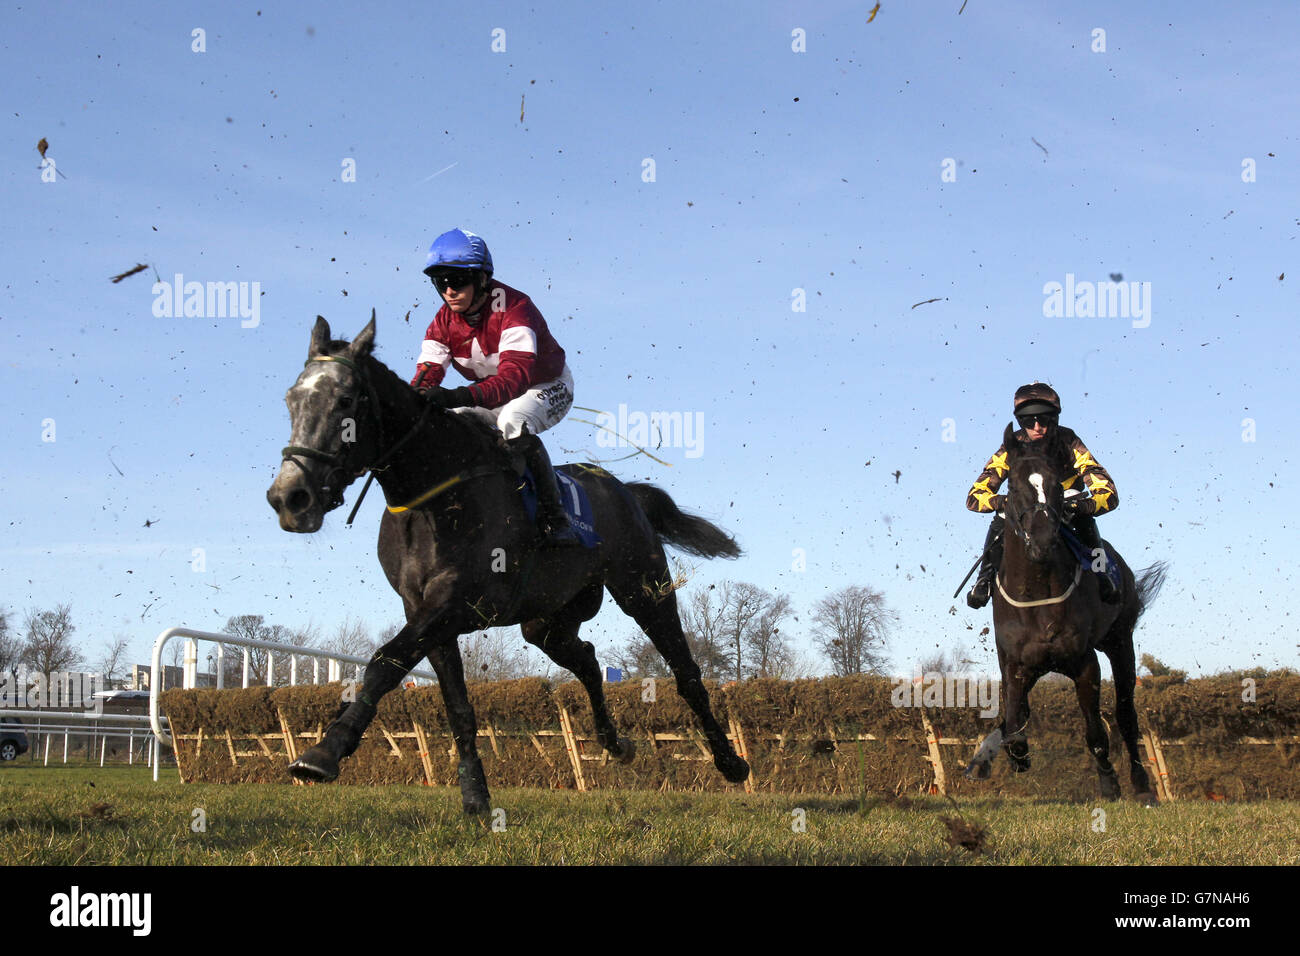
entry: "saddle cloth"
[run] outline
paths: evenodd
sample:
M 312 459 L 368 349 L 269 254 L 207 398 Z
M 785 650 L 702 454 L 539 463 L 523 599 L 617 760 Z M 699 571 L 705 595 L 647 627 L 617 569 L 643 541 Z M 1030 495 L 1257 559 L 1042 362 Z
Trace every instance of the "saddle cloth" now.
M 603 541 L 594 529 L 594 515 L 587 495 L 582 485 L 563 470 L 574 466 L 561 466 L 554 469 L 561 500 L 572 527 L 585 548 L 594 548 Z M 530 519 L 536 521 L 537 497 L 534 479 L 531 470 L 525 470 L 519 488 L 521 497 Z
M 1066 524 L 1062 523 L 1060 527 L 1061 534 L 1072 552 L 1087 571 L 1093 571 L 1094 557 L 1092 553 Z M 1122 581 L 1119 564 L 1116 553 L 1109 543 L 1103 540 L 1102 545 L 1105 552 L 1105 565 L 1103 573 L 1107 576 L 1117 593 L 1122 589 Z

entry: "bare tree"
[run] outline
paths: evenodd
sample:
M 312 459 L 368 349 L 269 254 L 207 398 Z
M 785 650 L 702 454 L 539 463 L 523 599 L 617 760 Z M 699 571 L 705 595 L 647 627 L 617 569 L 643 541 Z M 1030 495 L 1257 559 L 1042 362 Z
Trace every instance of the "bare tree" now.
M 129 642 L 127 638 L 116 634 L 113 639 L 106 641 L 102 648 L 101 656 L 96 666 L 99 673 L 103 676 L 106 689 L 112 687 L 119 678 L 119 672 L 124 666 L 124 662 Z
M 371 638 L 368 627 L 363 621 L 348 616 L 336 628 L 332 635 L 324 641 L 312 645 L 333 653 L 369 659 L 380 646 L 380 642 Z
M 878 672 L 884 664 L 884 650 L 890 629 L 897 621 L 896 614 L 887 608 L 883 593 L 871 587 L 854 585 L 846 587 L 818 601 L 813 610 L 814 644 L 831 662 L 833 673 L 838 676 Z
M 962 674 L 969 673 L 974 662 L 966 657 L 966 651 L 959 646 L 955 646 L 946 651 L 942 651 L 932 654 L 929 658 L 921 660 L 917 665 L 921 674 L 939 673 L 944 674 Z
M 628 678 L 638 678 L 651 677 L 672 678 L 671 668 L 650 639 L 644 632 L 638 632 L 627 637 L 620 647 L 615 648 L 612 658 Z M 695 631 L 684 629 L 684 635 L 692 658 L 701 669 L 701 676 L 705 679 L 718 679 L 721 675 L 725 659 L 718 654 L 715 647 L 704 642 Z
M 71 640 L 75 628 L 70 619 L 70 605 L 57 605 L 54 611 L 29 611 L 25 620 L 26 635 L 21 654 L 21 661 L 35 672 L 46 675 L 68 669 L 82 662 L 82 650 Z
M 11 628 L 9 622 L 9 612 L 0 609 L 0 681 L 4 674 L 15 674 L 22 658 L 22 642 Z
M 724 636 L 729 677 L 737 681 L 744 679 L 747 659 L 746 643 L 771 598 L 769 594 L 756 586 L 745 582 L 724 581 L 719 588 L 721 605 L 721 625 Z
M 543 666 L 534 659 L 517 628 L 498 627 L 463 636 L 461 654 L 466 681 L 470 683 L 515 679 L 530 676 L 548 676 L 550 667 L 549 657 Z
M 781 631 L 781 622 L 792 613 L 791 603 L 787 594 L 770 595 L 758 618 L 752 624 L 746 642 L 748 649 L 748 665 L 746 672 L 747 677 L 787 679 L 794 677 L 800 663 L 787 637 Z
M 265 625 L 263 615 L 239 615 L 228 619 L 224 628 L 225 632 L 237 637 L 298 646 L 308 646 L 315 633 L 310 627 L 295 631 L 279 624 Z M 239 687 L 242 683 L 244 646 L 240 645 L 223 645 L 225 674 L 224 681 L 227 686 Z M 268 665 L 273 662 L 272 653 L 263 648 L 249 648 L 249 685 L 267 685 Z M 275 664 L 274 686 L 283 686 L 289 684 L 289 667 L 281 652 Z
M 726 638 L 723 632 L 723 609 L 714 596 L 721 597 L 714 584 L 707 588 L 694 590 L 686 601 L 679 600 L 679 608 L 684 634 L 693 658 L 705 679 L 720 679 L 725 676 L 727 664 Z M 661 674 L 649 673 L 644 676 L 666 676 L 671 672 L 660 656 Z M 642 635 L 640 640 L 657 655 L 649 639 Z
M 684 623 L 692 653 L 705 676 L 740 680 L 755 677 L 773 677 L 790 676 L 799 665 L 797 656 L 781 628 L 782 621 L 791 614 L 791 603 L 787 595 L 775 595 L 749 583 L 725 581 L 720 584 L 692 594 L 683 611 Z

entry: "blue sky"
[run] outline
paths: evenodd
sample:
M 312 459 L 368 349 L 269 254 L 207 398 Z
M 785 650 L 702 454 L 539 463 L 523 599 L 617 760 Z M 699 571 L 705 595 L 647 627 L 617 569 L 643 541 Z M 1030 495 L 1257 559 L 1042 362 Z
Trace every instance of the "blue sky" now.
M 648 4 L 583 12 L 487 2 L 462 11 L 393 3 L 261 9 L 252 4 L 6 5 L 0 67 L 5 275 L 0 292 L 0 353 L 8 403 L 0 429 L 6 452 L 0 604 L 15 614 L 68 601 L 88 651 L 122 633 L 140 662 L 164 626 L 218 627 L 236 613 L 330 630 L 351 613 L 379 628 L 401 617 L 373 553 L 382 497 L 368 497 L 352 530 L 335 511 L 314 537 L 282 533 L 264 499 L 290 428 L 282 396 L 297 374 L 317 312 L 350 338 L 377 308 L 379 357 L 408 375 L 437 301 L 419 270 L 431 239 L 456 225 L 486 237 L 501 280 L 531 295 L 569 355 L 580 406 L 702 415 L 701 454 L 670 448 L 609 466 L 625 479 L 648 478 L 739 537 L 745 558 L 699 564 L 691 588 L 729 577 L 790 594 L 802 620 L 789 626 L 815 673 L 825 671 L 807 639 L 807 614 L 818 597 L 851 583 L 880 587 L 901 617 L 889 651 L 897 670 L 952 646 L 992 669 L 991 616 L 949 598 L 982 543 L 986 521 L 964 510 L 965 491 L 999 441 L 1015 387 L 1037 378 L 1055 383 L 1071 425 L 1116 479 L 1121 506 L 1100 525 L 1134 567 L 1168 559 L 1171 579 L 1137 631 L 1138 650 L 1194 672 L 1295 665 L 1293 512 L 1299 207 L 1293 44 L 1300 10 L 1284 3 L 1158 5 L 1151 11 L 1109 1 L 1071 10 L 973 0 L 967 4 L 884 3 L 868 24 L 869 4 Z M 1045 318 L 1044 285 L 1114 274 L 1150 289 L 1149 326 L 1123 317 Z M 259 321 L 154 316 L 153 271 L 164 279 L 259 283 Z M 616 456 L 576 414 L 545 436 L 556 462 Z M 610 604 L 583 634 L 606 650 L 635 630 Z M 43 136 L 62 176 L 46 184 L 35 145 Z M 116 285 L 107 279 L 139 262 L 151 268 Z

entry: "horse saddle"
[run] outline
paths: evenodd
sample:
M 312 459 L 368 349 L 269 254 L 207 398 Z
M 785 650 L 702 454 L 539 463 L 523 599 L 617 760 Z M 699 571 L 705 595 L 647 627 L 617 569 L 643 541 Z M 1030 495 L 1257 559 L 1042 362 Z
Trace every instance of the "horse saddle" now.
M 1085 570 L 1094 571 L 1094 556 L 1092 552 L 1066 524 L 1062 523 L 1060 527 L 1061 534 L 1070 549 Z M 1101 546 L 1105 553 L 1104 567 L 1099 573 L 1105 574 L 1118 594 L 1122 589 L 1122 579 L 1116 553 L 1109 543 L 1102 539 Z
M 584 548 L 594 548 L 603 541 L 594 529 L 594 515 L 586 491 L 580 483 L 563 470 L 573 466 L 560 466 L 553 469 L 561 501 L 573 529 Z M 519 487 L 520 495 L 530 520 L 535 521 L 538 504 L 534 477 L 530 469 L 525 469 Z

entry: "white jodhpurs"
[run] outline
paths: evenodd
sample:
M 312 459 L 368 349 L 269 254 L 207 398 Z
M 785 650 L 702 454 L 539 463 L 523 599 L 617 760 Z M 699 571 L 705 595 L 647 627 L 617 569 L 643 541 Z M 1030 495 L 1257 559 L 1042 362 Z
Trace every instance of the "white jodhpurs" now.
M 520 437 L 526 425 L 529 433 L 536 435 L 558 424 L 571 408 L 574 400 L 573 380 L 567 364 L 557 379 L 532 387 L 519 397 L 498 408 L 492 409 L 478 407 L 454 409 L 456 413 L 477 415 L 495 426 L 507 440 Z

